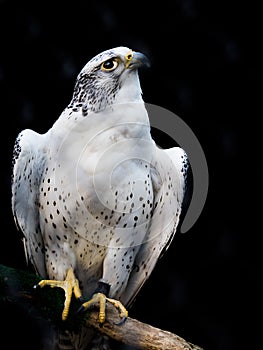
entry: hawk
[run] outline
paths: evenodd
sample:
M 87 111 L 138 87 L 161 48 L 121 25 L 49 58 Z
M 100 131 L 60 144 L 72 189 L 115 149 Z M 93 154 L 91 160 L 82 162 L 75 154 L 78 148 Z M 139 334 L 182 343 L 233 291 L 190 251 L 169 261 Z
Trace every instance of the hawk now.
M 100 303 L 99 323 L 105 321 L 105 302 L 111 302 L 119 309 L 121 319 L 127 317 L 127 311 L 139 291 L 150 275 L 162 253 L 167 249 L 177 229 L 184 196 L 188 161 L 184 150 L 179 147 L 164 150 L 157 146 L 151 136 L 151 128 L 139 81 L 138 68 L 149 65 L 149 60 L 145 55 L 125 47 L 116 47 L 98 54 L 87 63 L 77 77 L 72 99 L 50 129 L 44 135 L 28 129 L 20 132 L 15 141 L 13 156 L 12 209 L 16 224 L 23 234 L 24 245 L 27 259 L 32 263 L 37 273 L 44 279 L 38 286 L 50 285 L 64 288 L 66 297 L 62 320 L 67 318 L 72 292 L 78 299 L 82 296 L 91 299 L 82 305 L 82 309 L 86 309 L 96 302 Z M 80 335 L 77 342 L 76 335 L 71 337 L 71 349 L 85 349 L 91 337 Z

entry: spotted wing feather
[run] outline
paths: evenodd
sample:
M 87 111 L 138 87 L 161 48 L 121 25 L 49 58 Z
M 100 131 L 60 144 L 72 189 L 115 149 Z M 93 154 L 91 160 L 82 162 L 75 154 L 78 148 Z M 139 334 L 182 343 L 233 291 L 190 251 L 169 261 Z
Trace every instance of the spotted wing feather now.
M 30 130 L 23 130 L 18 136 L 15 143 L 13 154 L 12 198 L 12 209 L 16 224 L 18 229 L 22 232 L 23 236 L 25 252 L 27 258 L 34 266 L 38 273 L 42 276 L 46 275 L 44 263 L 44 249 L 42 237 L 40 230 L 39 215 L 39 199 L 40 184 L 45 162 L 45 152 L 40 152 L 42 141 L 42 136 Z
M 131 304 L 143 285 L 150 275 L 163 252 L 167 250 L 172 241 L 178 225 L 180 218 L 185 187 L 186 175 L 188 165 L 187 157 L 184 151 L 179 146 L 171 149 L 165 150 L 157 149 L 155 161 L 153 161 L 151 176 L 154 193 L 154 200 L 153 211 L 151 217 L 151 222 L 145 243 L 141 245 L 140 249 L 136 258 L 133 271 L 131 274 L 127 289 L 121 299 L 124 304 L 129 306 Z

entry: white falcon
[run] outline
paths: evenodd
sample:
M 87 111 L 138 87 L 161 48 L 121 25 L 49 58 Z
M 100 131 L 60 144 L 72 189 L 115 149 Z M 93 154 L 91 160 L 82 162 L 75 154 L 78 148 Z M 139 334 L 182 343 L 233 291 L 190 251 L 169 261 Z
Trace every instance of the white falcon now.
M 84 66 L 77 78 L 72 99 L 53 126 L 43 135 L 28 129 L 21 131 L 15 142 L 13 160 L 12 199 L 12 209 L 17 226 L 22 231 L 27 260 L 31 262 L 40 276 L 46 280 L 40 281 L 40 286 L 49 285 L 64 288 L 66 293 L 65 307 L 62 314 L 63 319 L 67 318 L 72 291 L 78 299 L 81 295 L 91 300 L 81 305 L 83 310 L 99 300 L 102 308 L 105 302 L 111 302 L 118 308 L 121 317 L 126 317 L 128 309 L 138 292 L 151 273 L 162 252 L 167 249 L 175 233 L 179 220 L 183 201 L 188 160 L 185 152 L 179 147 L 163 150 L 156 145 L 151 136 L 149 120 L 143 99 L 138 74 L 138 68 L 150 64 L 145 55 L 125 47 L 117 47 L 98 54 Z M 73 341 L 72 349 L 84 349 L 87 342 L 83 341 L 78 347 Z M 99 322 L 105 322 L 104 308 L 99 317 Z

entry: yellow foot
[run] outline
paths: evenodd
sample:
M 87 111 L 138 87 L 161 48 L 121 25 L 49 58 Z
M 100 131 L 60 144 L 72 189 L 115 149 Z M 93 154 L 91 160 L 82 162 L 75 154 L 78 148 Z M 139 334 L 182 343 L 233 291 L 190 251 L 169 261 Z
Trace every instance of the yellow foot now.
M 107 301 L 114 305 L 118 310 L 120 314 L 121 320 L 119 324 L 123 323 L 126 319 L 128 315 L 128 312 L 121 302 L 117 300 L 106 297 L 103 293 L 97 293 L 93 295 L 92 299 L 82 304 L 81 308 L 79 309 L 84 310 L 85 310 L 94 305 L 98 303 L 99 303 L 99 320 L 100 324 L 104 324 L 106 317 L 106 301 Z
M 73 293 L 77 299 L 81 298 L 81 292 L 79 287 L 79 283 L 75 276 L 72 268 L 70 268 L 67 273 L 66 278 L 64 281 L 51 280 L 42 280 L 34 287 L 41 287 L 41 288 L 48 285 L 49 286 L 53 288 L 54 287 L 59 287 L 65 290 L 65 297 L 64 308 L 62 314 L 62 320 L 66 320 L 67 316 L 68 316 L 69 310 L 72 294 Z

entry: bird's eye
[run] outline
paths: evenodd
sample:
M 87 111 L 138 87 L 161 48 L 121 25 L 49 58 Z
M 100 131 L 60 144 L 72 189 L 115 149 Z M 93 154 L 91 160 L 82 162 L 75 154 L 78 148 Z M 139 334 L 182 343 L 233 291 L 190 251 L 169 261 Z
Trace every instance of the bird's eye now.
M 118 61 L 114 58 L 110 58 L 112 59 L 109 59 L 103 62 L 101 66 L 101 69 L 105 71 L 111 71 L 115 69 L 118 65 Z

